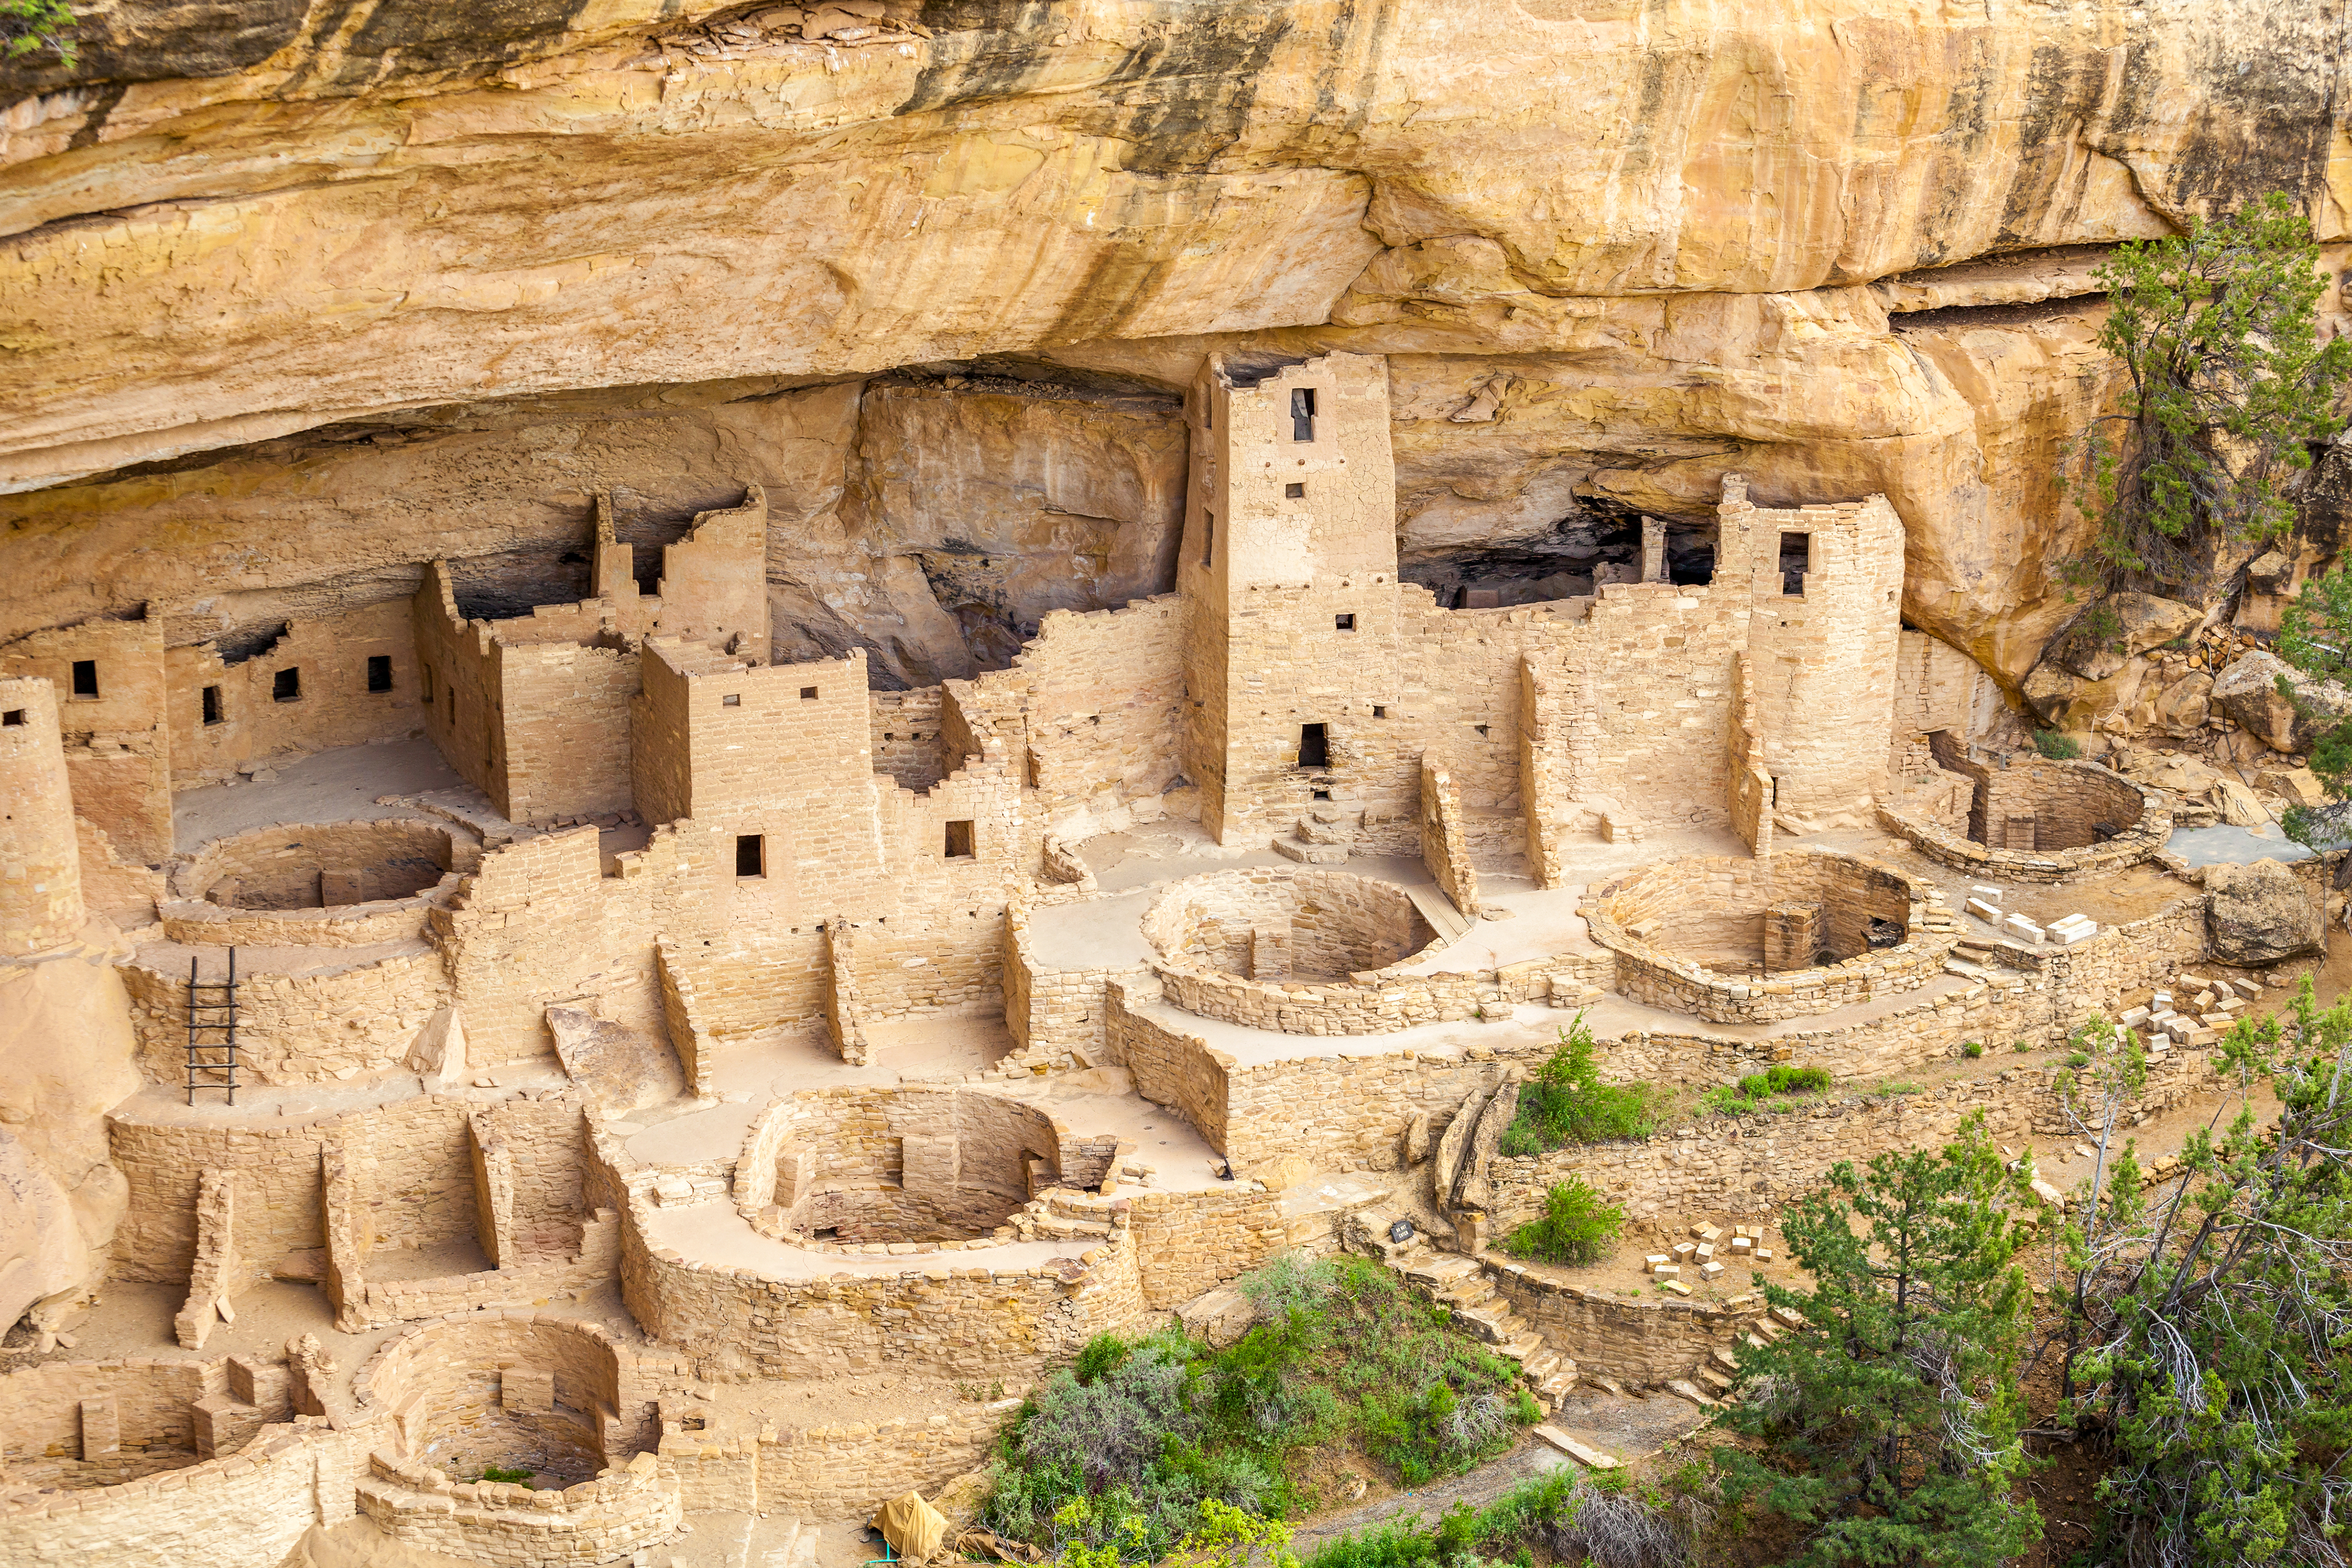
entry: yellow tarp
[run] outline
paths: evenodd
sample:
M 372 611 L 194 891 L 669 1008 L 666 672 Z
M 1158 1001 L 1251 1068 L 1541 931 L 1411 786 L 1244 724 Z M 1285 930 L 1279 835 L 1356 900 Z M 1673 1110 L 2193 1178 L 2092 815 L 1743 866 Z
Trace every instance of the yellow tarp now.
M 870 1522 L 902 1558 L 932 1559 L 940 1553 L 948 1527 L 946 1519 L 917 1492 L 910 1490 L 883 1504 Z

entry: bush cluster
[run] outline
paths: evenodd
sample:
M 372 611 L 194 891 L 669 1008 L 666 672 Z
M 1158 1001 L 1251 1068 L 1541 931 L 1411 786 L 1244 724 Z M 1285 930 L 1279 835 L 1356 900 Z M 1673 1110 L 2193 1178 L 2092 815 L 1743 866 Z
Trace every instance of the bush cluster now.
M 1498 1152 L 1512 1158 L 1534 1155 L 1567 1145 L 1645 1138 L 1655 1129 L 1663 1114 L 1663 1095 L 1649 1085 L 1609 1085 L 1600 1079 L 1593 1037 L 1580 1013 L 1560 1037 L 1560 1046 L 1520 1089 L 1516 1116 L 1498 1142 Z
M 1549 1188 L 1543 1215 L 1509 1232 L 1504 1248 L 1514 1256 L 1565 1264 L 1591 1264 L 1605 1257 L 1622 1226 L 1625 1212 L 1573 1173 L 1568 1179 Z
M 1307 1559 L 1307 1568 L 1477 1568 L 1506 1562 L 1528 1565 L 1538 1549 L 1553 1563 L 1587 1562 L 1600 1568 L 1674 1568 L 1689 1560 L 1691 1537 L 1709 1521 L 1704 1476 L 1678 1476 L 1674 1481 L 1683 1494 L 1679 1506 L 1655 1486 L 1634 1492 L 1621 1470 L 1583 1475 L 1557 1470 L 1519 1483 L 1482 1509 L 1458 1502 L 1431 1524 L 1418 1515 L 1406 1515 L 1324 1543 Z
M 1001 1443 L 986 1520 L 998 1533 L 1058 1553 L 1111 1548 L 1129 1561 L 1159 1561 L 1208 1527 L 1217 1508 L 1280 1519 L 1307 1504 L 1294 1479 L 1298 1454 L 1318 1446 L 1353 1442 L 1407 1487 L 1464 1469 L 1508 1447 L 1540 1414 L 1508 1364 L 1408 1294 L 1386 1268 L 1354 1257 L 1306 1264 L 1286 1257 L 1237 1283 L 1256 1307 L 1260 1320 L 1238 1343 L 1215 1352 L 1174 1328 L 1132 1341 L 1103 1335 L 1030 1396 Z
M 1790 1097 L 1814 1096 L 1828 1092 L 1833 1082 L 1827 1069 L 1816 1067 L 1798 1068 L 1777 1064 L 1764 1071 L 1741 1077 L 1735 1085 L 1717 1086 L 1702 1098 L 1701 1110 L 1719 1114 L 1745 1115 L 1788 1110 Z

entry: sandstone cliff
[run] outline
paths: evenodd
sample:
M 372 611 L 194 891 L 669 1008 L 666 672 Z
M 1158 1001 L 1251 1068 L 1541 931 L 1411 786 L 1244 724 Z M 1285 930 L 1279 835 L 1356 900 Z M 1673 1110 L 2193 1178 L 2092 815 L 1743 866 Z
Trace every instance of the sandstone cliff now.
M 995 662 L 1046 607 L 1121 602 L 1164 576 L 1176 435 L 1159 405 L 1211 347 L 1348 348 L 1392 356 L 1404 552 L 1431 571 L 1475 551 L 1573 566 L 1635 511 L 1702 527 L 1721 473 L 1746 470 L 1767 504 L 1887 491 L 1911 531 L 1908 618 L 1973 653 L 2015 690 L 2072 608 L 2049 574 L 2078 542 L 2049 481 L 2053 450 L 2105 391 L 2091 271 L 2105 246 L 2274 186 L 2296 193 L 2327 238 L 2347 231 L 2346 8 L 2274 0 L 866 0 L 824 20 L 785 5 L 125 0 L 88 7 L 79 64 L 21 60 L 0 73 L 0 469 L 12 568 L 0 635 L 152 602 L 183 611 L 175 634 L 406 593 L 431 555 L 538 552 L 576 537 L 590 489 L 626 488 L 649 530 L 761 482 L 776 504 L 771 580 L 784 647 L 870 646 L 891 678 L 916 684 Z

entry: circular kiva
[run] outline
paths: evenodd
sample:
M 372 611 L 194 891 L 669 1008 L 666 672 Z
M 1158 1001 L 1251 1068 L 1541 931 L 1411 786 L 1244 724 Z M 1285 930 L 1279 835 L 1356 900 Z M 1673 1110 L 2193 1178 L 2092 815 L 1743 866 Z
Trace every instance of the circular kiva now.
M 253 910 L 297 910 L 404 900 L 433 888 L 452 869 L 466 870 L 479 856 L 470 837 L 462 842 L 447 824 L 419 818 L 385 818 L 319 824 L 276 826 L 216 841 L 189 858 L 172 874 L 172 891 L 182 900 L 206 900 L 226 908 Z
M 2164 847 L 2173 825 L 2161 796 L 2104 767 L 2089 762 L 2017 758 L 2005 766 L 1979 763 L 1938 748 L 1937 761 L 1943 773 L 1955 775 L 1952 810 L 1943 821 L 1881 805 L 1880 821 L 1930 858 L 1990 881 L 2063 882 L 2089 873 L 2117 870 L 2150 858 Z M 1958 784 L 1972 780 L 1972 788 L 1963 792 Z
M 1616 953 L 1616 989 L 1632 999 L 1717 1022 L 1767 1021 L 1814 1015 L 1924 985 L 1941 972 L 1956 936 L 1927 928 L 1927 916 L 1943 910 L 1941 894 L 1933 885 L 1874 860 L 1823 850 L 1800 848 L 1759 858 L 1688 858 L 1647 866 L 1594 889 L 1583 909 L 1592 938 Z
M 737 1181 L 737 1205 L 761 1234 L 818 1251 L 860 1252 L 876 1246 L 929 1251 L 1013 1240 L 1018 1214 L 1065 1177 L 1066 1166 L 1085 1165 L 1084 1176 L 1098 1184 L 1100 1162 L 1091 1146 L 1081 1147 L 1044 1110 L 1004 1096 L 964 1088 L 858 1087 L 803 1091 L 769 1106 L 747 1136 Z

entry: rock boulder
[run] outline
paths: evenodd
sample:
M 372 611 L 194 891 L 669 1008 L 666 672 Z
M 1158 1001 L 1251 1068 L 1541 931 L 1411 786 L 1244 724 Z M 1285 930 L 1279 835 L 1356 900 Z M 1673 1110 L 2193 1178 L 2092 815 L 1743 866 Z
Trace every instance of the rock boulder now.
M 2062 643 L 2054 657 L 2068 669 L 2090 681 L 2105 680 L 2117 673 L 2130 658 L 2162 645 L 2193 627 L 2203 616 L 2196 605 L 2138 593 L 2122 593 L 2110 595 L 2101 606 L 2110 614 L 2116 629 L 2106 637 L 2094 636 L 2086 624 L 2097 617 L 2086 616 Z
M 2279 752 L 2307 752 L 2319 735 L 2352 716 L 2352 693 L 2338 683 L 2315 679 L 2296 670 L 2272 653 L 2255 651 L 2232 661 L 2212 684 L 2210 700 L 2237 722 Z M 2301 708 L 2277 688 L 2283 676 L 2301 700 Z
M 2323 949 L 2323 917 L 2316 900 L 2292 870 L 2276 860 L 2265 858 L 2245 866 L 2215 866 L 2207 870 L 2209 934 L 2214 957 L 2225 963 L 2263 966 Z

